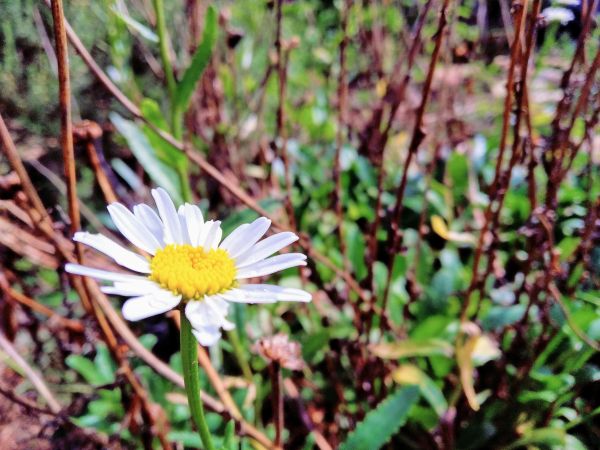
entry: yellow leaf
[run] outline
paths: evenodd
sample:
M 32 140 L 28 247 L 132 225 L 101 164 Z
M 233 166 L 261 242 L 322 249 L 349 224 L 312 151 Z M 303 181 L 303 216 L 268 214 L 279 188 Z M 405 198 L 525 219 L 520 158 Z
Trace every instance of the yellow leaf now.
M 485 335 L 480 335 L 476 340 L 472 355 L 472 359 L 475 365 L 482 365 L 491 360 L 494 360 L 500 357 L 501 353 L 496 342 L 489 337 Z
M 418 367 L 412 364 L 405 364 L 400 366 L 392 372 L 392 378 L 395 382 L 399 384 L 419 385 L 424 381 L 423 373 Z
M 464 232 L 460 232 L 450 231 L 443 218 L 437 215 L 433 215 L 431 218 L 431 225 L 434 232 L 444 239 L 452 242 L 469 245 L 469 246 L 474 245 L 476 241 L 475 237 L 470 233 Z
M 444 239 L 449 241 L 448 229 L 446 223 L 443 218 L 437 215 L 433 215 L 431 218 L 431 224 L 434 232 Z
M 410 339 L 389 343 L 372 344 L 369 348 L 377 357 L 384 359 L 396 359 L 409 357 L 441 355 L 451 357 L 453 352 L 452 346 L 447 342 L 440 339 L 431 339 L 415 341 Z
M 473 410 L 477 411 L 480 407 L 474 387 L 473 370 L 474 372 L 473 361 L 473 354 L 481 333 L 478 326 L 471 322 L 462 323 L 457 341 L 456 350 L 456 358 L 459 369 L 461 382 L 465 395 L 470 406 Z
M 376 94 L 379 98 L 383 98 L 386 92 L 387 88 L 387 82 L 385 79 L 381 79 L 377 82 L 376 87 Z

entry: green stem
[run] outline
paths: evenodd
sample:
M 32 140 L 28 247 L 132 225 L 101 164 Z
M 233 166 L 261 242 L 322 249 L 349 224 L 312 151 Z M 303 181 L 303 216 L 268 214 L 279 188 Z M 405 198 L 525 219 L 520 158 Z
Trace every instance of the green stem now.
M 191 414 L 198 429 L 201 439 L 206 450 L 215 450 L 206 421 L 200 394 L 198 356 L 197 342 L 192 333 L 192 326 L 182 310 L 181 317 L 181 328 L 180 339 L 183 373 L 186 391 Z
M 156 24 L 159 41 L 159 48 L 160 56 L 165 74 L 169 96 L 172 109 L 175 101 L 176 84 L 170 59 L 169 54 L 168 38 L 166 30 L 163 0 L 153 0 L 156 17 Z

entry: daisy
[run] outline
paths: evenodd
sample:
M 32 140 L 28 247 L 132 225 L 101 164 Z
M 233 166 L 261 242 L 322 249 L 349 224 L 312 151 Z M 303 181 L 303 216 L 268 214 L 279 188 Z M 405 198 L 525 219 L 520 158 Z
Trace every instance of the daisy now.
M 222 241 L 221 221 L 205 220 L 199 208 L 187 203 L 176 209 L 170 197 L 163 188 L 152 190 L 159 214 L 146 204 L 135 205 L 132 212 L 120 203 L 113 203 L 108 206 L 108 211 L 115 225 L 123 236 L 142 251 L 144 256 L 129 250 L 100 234 L 77 232 L 73 239 L 104 253 L 121 266 L 138 274 L 108 271 L 75 264 L 66 264 L 66 271 L 72 274 L 86 276 L 113 283 L 100 288 L 104 293 L 131 297 L 123 304 L 122 313 L 126 320 L 135 321 L 166 312 L 178 306 L 181 302 L 185 303 L 185 313 L 192 326 L 193 333 L 202 346 L 214 345 L 221 336 L 221 329 L 230 330 L 235 325 L 226 318 L 230 303 L 273 303 L 279 301 L 309 302 L 312 296 L 303 290 L 266 284 L 245 284 L 246 280 L 264 276 L 292 267 L 306 265 L 306 255 L 299 253 L 273 254 L 299 239 L 293 232 L 281 232 L 262 239 L 272 222 L 264 216 L 249 224 L 241 225 Z

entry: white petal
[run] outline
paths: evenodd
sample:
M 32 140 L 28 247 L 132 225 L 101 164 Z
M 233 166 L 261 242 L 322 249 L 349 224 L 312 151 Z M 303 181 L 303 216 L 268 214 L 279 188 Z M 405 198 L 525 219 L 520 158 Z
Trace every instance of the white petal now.
M 213 220 L 207 220 L 200 228 L 200 230 L 197 239 L 197 246 L 202 247 L 204 247 L 204 244 L 206 240 L 206 238 L 211 229 L 212 229 L 214 222 Z
M 113 203 L 107 207 L 112 219 L 118 229 L 132 244 L 153 255 L 159 247 L 160 249 L 160 244 L 154 236 L 134 214 L 129 211 L 126 207 L 119 203 Z
M 292 267 L 306 265 L 306 256 L 299 253 L 289 253 L 274 256 L 253 264 L 247 266 L 237 271 L 236 278 L 237 279 L 249 278 L 262 276 L 270 274 Z
M 177 210 L 178 218 L 180 223 L 180 227 L 182 236 L 182 242 L 185 244 L 189 244 L 191 243 L 187 227 L 185 214 L 184 213 L 185 208 L 184 205 L 180 205 L 178 209 Z
M 226 318 L 228 312 L 229 304 L 225 301 L 217 296 L 211 296 L 209 297 L 205 297 L 204 301 L 206 302 L 211 310 L 215 316 L 219 317 L 221 327 L 226 330 L 232 330 L 236 326 Z
M 219 248 L 229 251 L 232 247 L 236 245 L 236 242 L 240 239 L 238 239 L 243 233 L 243 231 L 247 229 L 251 224 L 246 223 L 239 226 L 224 239 L 220 245 Z
M 221 337 L 221 333 L 219 329 L 214 327 L 208 327 L 197 330 L 192 328 L 193 334 L 202 346 L 211 346 L 217 343 Z
M 220 247 L 223 248 L 234 258 L 242 254 L 250 248 L 261 239 L 271 225 L 271 221 L 264 217 L 260 217 L 253 222 L 248 226 L 244 228 L 240 227 L 232 232 L 232 237 L 226 244 Z
M 202 244 L 205 250 L 207 251 L 211 249 L 216 249 L 219 243 L 222 236 L 222 231 L 220 227 L 221 221 L 214 221 L 206 232 L 205 238 Z M 205 225 L 209 223 L 207 222 Z
M 184 244 L 181 230 L 181 226 L 177 212 L 171 199 L 166 191 L 162 188 L 158 188 L 151 191 L 154 198 L 161 218 L 165 228 L 165 235 L 164 239 L 166 244 Z
M 133 211 L 135 216 L 140 220 L 153 235 L 159 243 L 161 247 L 164 246 L 164 226 L 158 215 L 156 213 L 151 207 L 145 204 L 138 204 L 133 207 Z
M 98 234 L 93 234 L 86 232 L 78 232 L 74 235 L 73 240 L 89 246 L 105 254 L 113 259 L 118 264 L 131 270 L 142 273 L 149 273 L 151 272 L 148 260 L 142 256 L 126 249 L 105 236 Z
M 125 302 L 122 308 L 123 317 L 127 320 L 132 321 L 137 321 L 149 317 L 163 313 L 172 309 L 180 303 L 181 296 L 176 296 L 165 290 L 139 297 L 135 297 L 130 299 Z
M 237 303 L 260 304 L 273 303 L 277 301 L 273 297 L 269 297 L 256 295 L 242 289 L 231 289 L 218 295 L 223 299 L 230 302 Z
M 220 316 L 215 315 L 205 300 L 201 300 L 192 300 L 187 303 L 185 309 L 185 313 L 193 328 L 198 329 L 205 327 L 220 327 Z
M 147 278 L 139 276 L 108 271 L 92 268 L 77 264 L 69 263 L 65 265 L 65 270 L 69 273 L 77 275 L 85 276 L 108 281 L 118 281 L 129 282 L 146 281 Z
M 236 266 L 240 268 L 261 260 L 269 256 L 294 242 L 298 240 L 298 236 L 291 232 L 282 232 L 268 237 L 257 243 L 237 258 L 236 257 L 237 262 Z
M 184 217 L 185 222 L 184 235 L 187 231 L 187 236 L 189 239 L 189 243 L 193 246 L 197 246 L 197 242 L 204 222 L 203 216 L 201 210 L 197 206 L 187 203 L 186 203 L 180 207 L 178 211 L 179 215 Z
M 140 280 L 141 281 L 129 282 L 115 282 L 113 286 L 103 286 L 100 288 L 102 292 L 112 295 L 120 295 L 132 297 L 133 296 L 141 296 L 157 292 L 163 289 L 157 284 L 148 280 L 144 281 Z
M 246 296 L 251 299 L 258 298 L 271 299 L 274 301 L 286 301 L 309 302 L 312 300 L 312 295 L 304 290 L 273 285 L 261 284 L 249 284 L 240 287 L 239 289 L 245 292 Z
M 192 326 L 194 335 L 202 345 L 209 346 L 217 342 L 221 335 L 220 329 L 231 330 L 236 326 L 226 319 L 227 310 L 229 305 L 222 299 L 217 296 L 207 296 L 201 300 L 195 301 L 190 301 L 186 306 L 185 313 Z

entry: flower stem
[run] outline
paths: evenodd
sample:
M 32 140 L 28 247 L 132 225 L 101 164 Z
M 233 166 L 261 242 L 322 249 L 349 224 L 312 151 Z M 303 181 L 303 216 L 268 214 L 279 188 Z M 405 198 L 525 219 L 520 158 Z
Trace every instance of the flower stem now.
M 181 318 L 180 342 L 184 381 L 190 409 L 193 419 L 199 431 L 201 439 L 206 450 L 215 450 L 206 421 L 200 395 L 197 341 L 193 335 L 190 322 L 182 311 Z

